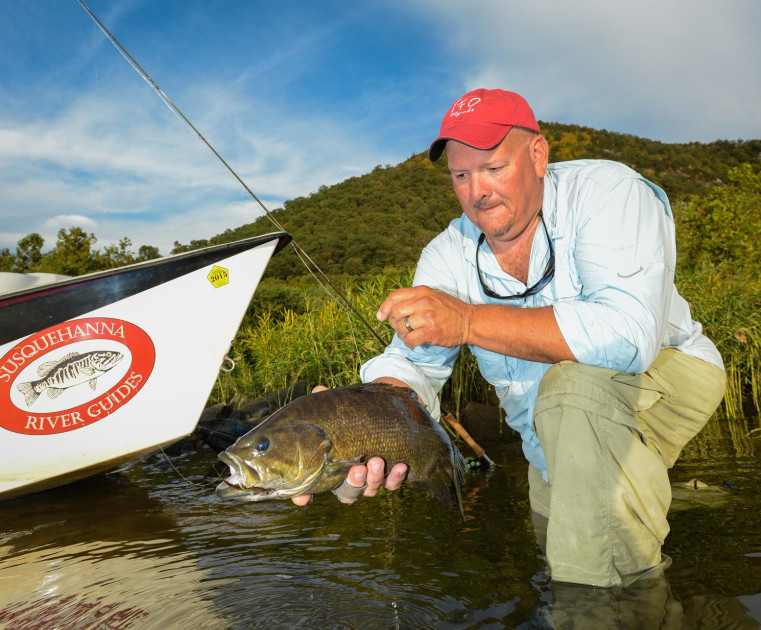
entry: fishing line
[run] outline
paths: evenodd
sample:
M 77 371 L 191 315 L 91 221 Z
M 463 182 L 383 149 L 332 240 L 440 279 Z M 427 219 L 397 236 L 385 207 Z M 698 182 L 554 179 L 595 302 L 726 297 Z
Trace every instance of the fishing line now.
M 286 231 L 273 214 L 239 176 L 235 171 L 193 124 L 113 35 L 100 21 L 82 0 L 77 1 L 128 63 L 149 85 L 178 119 L 202 141 L 243 187 L 252 198 L 262 209 L 269 220 L 281 231 Z M 292 239 L 291 244 L 302 262 L 310 273 L 315 276 L 309 264 L 316 270 L 329 286 L 333 293 L 325 287 L 321 281 L 320 284 L 331 299 L 335 300 L 338 304 L 354 313 L 384 348 L 387 344 L 372 327 L 362 315 L 334 284 L 295 239 Z M 338 300 L 336 296 L 344 302 L 345 306 Z
M 95 32 L 96 34 L 95 25 L 93 23 L 92 36 L 92 45 L 93 65 L 95 82 L 97 86 L 98 80 L 98 75 L 96 55 Z
M 179 476 L 187 483 L 193 486 L 200 487 L 206 487 L 217 484 L 219 480 L 215 480 L 207 483 L 202 483 L 202 484 L 191 481 L 182 474 L 179 469 L 175 466 L 170 458 L 163 449 L 161 446 L 159 449 L 162 453 L 170 465 Z M 217 475 L 219 479 L 223 481 L 225 480 L 221 473 L 218 471 L 214 465 L 212 465 L 212 468 Z

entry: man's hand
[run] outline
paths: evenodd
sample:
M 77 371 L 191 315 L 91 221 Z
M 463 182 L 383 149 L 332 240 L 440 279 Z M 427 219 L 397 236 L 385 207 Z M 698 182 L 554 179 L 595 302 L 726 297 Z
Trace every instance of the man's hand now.
M 426 343 L 446 347 L 455 347 L 467 343 L 474 310 L 473 305 L 466 303 L 443 292 L 426 286 L 393 290 L 380 307 L 376 316 L 379 321 L 387 319 L 405 345 L 410 348 Z
M 394 464 L 387 477 L 384 476 L 385 462 L 381 457 L 371 457 L 365 465 L 359 464 L 351 467 L 347 476 L 347 482 L 358 489 L 365 486 L 362 495 L 369 497 L 376 496 L 382 484 L 390 491 L 398 489 L 405 478 L 407 473 L 407 466 L 402 463 Z M 292 497 L 293 503 L 300 506 L 306 505 L 311 499 L 313 495 L 308 494 Z M 324 386 L 318 385 L 313 388 L 312 393 L 327 390 Z M 350 504 L 357 500 L 339 499 L 344 503 Z
M 405 345 L 411 349 L 425 343 L 450 348 L 462 345 L 476 346 L 499 354 L 537 362 L 557 363 L 563 360 L 576 360 L 559 329 L 552 306 L 528 308 L 497 304 L 469 304 L 438 290 L 423 286 L 393 290 L 380 307 L 376 316 L 381 321 L 387 319 Z

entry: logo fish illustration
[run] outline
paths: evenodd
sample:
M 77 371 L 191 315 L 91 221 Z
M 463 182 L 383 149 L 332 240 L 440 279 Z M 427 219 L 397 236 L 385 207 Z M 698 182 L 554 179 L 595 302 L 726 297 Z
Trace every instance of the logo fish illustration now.
M 87 382 L 92 390 L 95 390 L 98 378 L 113 367 L 123 358 L 123 354 L 115 351 L 93 351 L 83 354 L 72 352 L 57 360 L 41 364 L 36 372 L 41 379 L 18 384 L 17 388 L 24 395 L 26 404 L 29 408 L 34 403 L 43 391 L 47 390 L 49 398 L 54 399 L 61 395 L 65 389 Z

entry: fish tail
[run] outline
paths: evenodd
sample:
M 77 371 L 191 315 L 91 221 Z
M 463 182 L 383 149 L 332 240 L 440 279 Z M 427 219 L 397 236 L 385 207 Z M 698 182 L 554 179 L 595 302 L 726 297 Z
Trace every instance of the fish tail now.
M 35 391 L 33 382 L 26 382 L 17 384 L 17 389 L 24 395 L 26 404 L 29 407 L 36 401 L 39 396 L 39 393 Z

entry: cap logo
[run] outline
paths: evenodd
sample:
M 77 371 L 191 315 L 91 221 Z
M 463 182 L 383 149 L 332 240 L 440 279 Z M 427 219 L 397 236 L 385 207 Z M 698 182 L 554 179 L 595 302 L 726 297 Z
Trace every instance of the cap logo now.
M 466 100 L 465 98 L 458 100 L 460 101 L 455 102 L 450 111 L 450 117 L 457 117 L 474 111 L 474 106 L 478 104 L 482 99 L 479 97 L 472 97 Z

